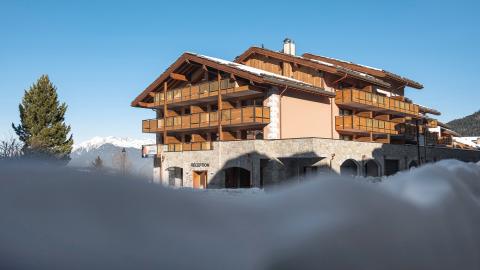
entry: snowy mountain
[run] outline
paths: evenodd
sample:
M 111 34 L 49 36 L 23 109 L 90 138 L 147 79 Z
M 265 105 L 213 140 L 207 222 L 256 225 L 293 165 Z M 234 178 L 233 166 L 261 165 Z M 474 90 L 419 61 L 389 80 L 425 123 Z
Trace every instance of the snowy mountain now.
M 111 136 L 107 137 L 95 137 L 89 140 L 74 145 L 70 156 L 71 160 L 68 165 L 74 167 L 91 167 L 93 162 L 98 155 L 101 158 L 105 167 L 114 170 L 119 170 L 121 153 L 122 149 L 125 148 L 126 152 L 127 171 L 132 174 L 150 178 L 152 177 L 153 167 L 153 160 L 150 158 L 141 158 L 141 145 L 154 144 L 155 140 L 143 139 L 122 138 Z
M 122 138 L 111 136 L 106 137 L 102 137 L 96 136 L 89 140 L 83 142 L 79 144 L 75 144 L 72 151 L 74 151 L 82 149 L 88 151 L 92 149 L 95 149 L 105 144 L 111 144 L 118 147 L 133 148 L 141 149 L 141 146 L 147 144 L 154 144 L 155 142 L 152 138 L 151 140 L 147 139 L 142 139 Z

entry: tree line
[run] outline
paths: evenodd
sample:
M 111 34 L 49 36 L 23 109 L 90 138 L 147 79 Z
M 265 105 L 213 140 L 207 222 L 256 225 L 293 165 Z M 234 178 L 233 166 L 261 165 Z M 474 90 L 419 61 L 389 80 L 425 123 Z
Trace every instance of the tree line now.
M 457 132 L 461 134 L 463 136 L 480 136 L 480 110 L 472 114 L 462 118 L 453 120 L 447 123 L 447 125 Z

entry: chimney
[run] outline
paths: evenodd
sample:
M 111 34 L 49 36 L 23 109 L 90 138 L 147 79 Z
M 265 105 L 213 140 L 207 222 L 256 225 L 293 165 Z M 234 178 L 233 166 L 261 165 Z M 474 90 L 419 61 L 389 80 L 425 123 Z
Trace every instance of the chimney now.
M 285 38 L 284 40 L 283 49 L 283 53 L 293 55 L 295 55 L 295 45 L 294 41 L 288 38 Z

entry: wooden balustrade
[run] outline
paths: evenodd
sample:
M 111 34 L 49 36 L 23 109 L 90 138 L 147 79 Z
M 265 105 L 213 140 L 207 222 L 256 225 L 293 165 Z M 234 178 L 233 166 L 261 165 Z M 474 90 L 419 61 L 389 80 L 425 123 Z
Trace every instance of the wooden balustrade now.
M 397 114 L 410 116 L 417 117 L 419 116 L 419 106 L 415 104 L 384 96 L 360 90 L 351 88 L 350 89 L 338 90 L 336 93 L 335 101 L 337 105 L 342 105 L 354 108 L 365 109 L 375 111 L 386 112 L 392 114 Z
M 157 119 L 143 120 L 142 125 L 142 131 L 145 133 L 152 133 L 164 131 L 164 127 L 168 131 L 183 130 L 205 128 L 218 126 L 218 118 L 219 112 L 203 112 L 201 113 L 195 113 L 186 115 L 167 117 L 164 119 Z M 245 125 L 268 124 L 270 121 L 270 110 L 268 107 L 258 106 L 246 106 L 248 107 L 226 109 L 220 111 L 222 126 L 233 126 L 238 125 L 240 126 Z
M 197 142 L 185 143 L 169 144 L 168 143 L 166 152 L 173 152 L 192 151 L 197 151 L 212 150 L 213 148 L 213 143 L 208 141 L 206 142 Z
M 438 125 L 438 121 L 435 119 L 428 119 L 427 122 L 427 127 L 432 128 L 436 128 Z
M 167 92 L 167 104 L 172 104 L 208 98 L 214 98 L 218 96 L 219 88 L 222 95 L 235 94 L 239 95 L 243 92 L 245 94 L 249 94 L 258 93 L 258 91 L 254 89 L 254 87 L 250 85 L 239 86 L 236 82 L 230 79 L 222 79 L 219 84 L 218 81 L 210 81 L 202 83 L 169 90 Z M 159 107 L 163 105 L 165 98 L 163 92 L 156 92 L 154 96 L 154 106 Z
M 452 137 L 448 136 L 444 136 L 440 138 L 439 138 L 437 142 L 437 144 L 449 146 L 453 144 L 453 140 Z
M 370 132 L 378 134 L 387 134 L 396 135 L 400 133 L 396 128 L 397 123 L 389 121 L 386 121 L 350 115 L 348 116 L 337 116 L 335 119 L 336 130 L 340 132 L 342 131 L 346 132 L 357 133 L 370 133 Z

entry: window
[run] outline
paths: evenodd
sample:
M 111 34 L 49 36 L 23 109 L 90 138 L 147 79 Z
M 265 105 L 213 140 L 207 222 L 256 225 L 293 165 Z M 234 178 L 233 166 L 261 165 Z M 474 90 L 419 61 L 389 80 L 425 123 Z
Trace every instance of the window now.
M 342 116 L 347 116 L 352 115 L 352 111 L 350 110 L 344 109 L 340 109 L 339 114 Z

